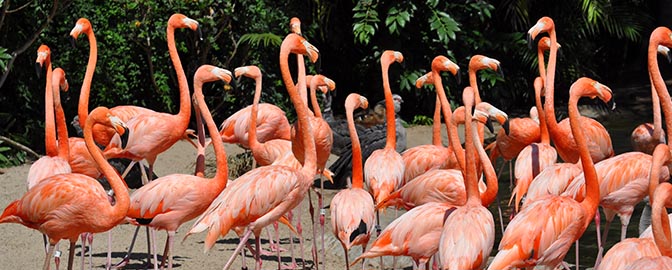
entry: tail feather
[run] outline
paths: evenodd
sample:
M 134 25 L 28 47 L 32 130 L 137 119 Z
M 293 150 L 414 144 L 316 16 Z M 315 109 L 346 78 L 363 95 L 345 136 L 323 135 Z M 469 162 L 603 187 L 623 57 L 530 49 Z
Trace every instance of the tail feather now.
M 399 208 L 403 207 L 403 201 L 401 197 L 401 192 L 397 191 L 395 191 L 388 196 L 383 199 L 376 205 L 376 209 L 379 210 L 392 206 Z
M 399 255 L 400 251 L 399 248 L 392 245 L 392 241 L 391 237 L 393 232 L 387 231 L 382 233 L 379 237 L 366 252 L 362 254 L 353 261 L 349 266 L 354 266 L 358 262 L 366 258 L 373 258 L 382 256 L 386 256 L 393 255 L 391 256 Z
M 14 200 L 16 201 L 11 202 L 5 209 L 0 217 L 0 223 L 21 223 L 21 218 L 20 218 L 16 215 L 18 212 L 18 208 L 19 200 Z
M 498 252 L 487 269 L 490 270 L 500 270 L 511 269 L 516 266 L 523 264 L 523 260 L 522 255 L 517 247 L 513 247 L 513 248 L 501 250 Z

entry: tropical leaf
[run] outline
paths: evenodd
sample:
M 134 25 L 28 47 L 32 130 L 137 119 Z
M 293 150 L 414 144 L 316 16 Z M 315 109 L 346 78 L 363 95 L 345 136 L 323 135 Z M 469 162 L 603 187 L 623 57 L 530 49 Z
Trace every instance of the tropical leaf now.
M 273 33 L 248 33 L 241 36 L 239 43 L 246 43 L 256 47 L 262 46 L 265 47 L 279 47 L 282 42 L 282 37 Z

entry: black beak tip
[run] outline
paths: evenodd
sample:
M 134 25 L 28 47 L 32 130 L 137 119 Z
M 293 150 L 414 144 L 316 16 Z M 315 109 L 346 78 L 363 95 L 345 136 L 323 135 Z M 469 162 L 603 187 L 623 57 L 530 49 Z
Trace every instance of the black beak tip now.
M 504 73 L 502 68 L 500 67 L 502 66 L 498 66 L 497 71 L 498 74 L 502 77 L 504 77 Z
M 200 25 L 199 27 L 198 25 L 197 30 L 199 41 L 202 41 L 203 40 L 203 36 L 202 31 Z
M 504 129 L 506 135 L 509 135 L 510 133 L 510 127 L 509 122 L 510 121 L 506 120 L 503 125 L 503 129 Z
M 229 84 L 232 89 L 233 90 L 237 88 L 237 81 L 235 78 L 231 80 Z
M 486 121 L 485 125 L 488 129 L 490 133 L 494 133 L 494 129 L 491 119 L 487 118 L 489 119 Z
M 68 38 L 70 41 L 72 48 L 76 48 L 76 40 L 71 36 L 68 37 Z
M 322 72 L 321 68 L 321 64 L 322 58 L 320 53 L 318 51 L 318 57 L 315 64 L 316 66 L 316 72 L 319 74 L 323 73 Z
M 38 78 L 41 78 L 41 73 L 42 67 L 40 63 L 38 62 L 36 62 L 35 65 L 35 70 Z
M 455 77 L 456 77 L 456 82 L 458 86 L 461 84 L 461 73 L 458 69 L 458 71 Z
M 531 50 L 535 49 L 534 48 L 534 38 L 533 40 L 531 36 L 528 32 L 527 36 L 528 48 Z
M 616 108 L 616 104 L 613 98 L 607 103 L 607 105 L 609 109 L 609 110 L 614 111 Z
M 668 61 L 668 63 L 672 63 L 672 53 L 668 53 L 667 52 L 666 57 Z
M 121 140 L 121 145 L 122 149 L 125 149 L 126 145 L 127 146 L 129 138 L 129 131 L 127 127 L 124 127 L 124 134 L 120 136 Z

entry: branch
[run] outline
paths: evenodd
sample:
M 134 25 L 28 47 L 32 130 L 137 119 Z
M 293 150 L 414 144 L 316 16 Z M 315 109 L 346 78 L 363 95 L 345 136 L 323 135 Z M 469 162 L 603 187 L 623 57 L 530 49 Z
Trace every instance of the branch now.
M 8 63 L 6 67 L 6 71 L 5 71 L 0 79 L 0 89 L 7 78 L 15 59 L 32 45 L 42 32 L 50 23 L 55 15 L 58 9 L 58 0 L 54 0 L 52 8 L 47 18 L 30 39 L 22 46 L 18 49 L 11 53 L 12 57 Z
M 8 10 L 7 13 L 9 14 L 17 12 L 23 9 L 33 2 L 34 1 L 29 1 L 28 3 L 24 4 L 24 5 L 12 10 Z
M 0 28 L 1 28 L 4 22 L 5 17 L 7 13 L 7 9 L 8 9 L 10 4 L 10 0 L 6 0 L 3 5 L 2 10 L 0 14 Z
M 24 145 L 11 139 L 4 136 L 0 135 L 0 141 L 6 142 L 11 146 L 17 149 L 25 152 L 35 157 L 36 158 L 40 158 L 41 156 L 31 149 Z

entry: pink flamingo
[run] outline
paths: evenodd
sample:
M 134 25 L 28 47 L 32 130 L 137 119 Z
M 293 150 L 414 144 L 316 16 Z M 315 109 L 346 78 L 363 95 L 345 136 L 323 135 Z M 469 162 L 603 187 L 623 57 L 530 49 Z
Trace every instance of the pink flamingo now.
M 440 130 L 441 126 L 440 116 L 441 106 L 440 100 L 437 93 L 433 127 L 433 144 L 421 145 L 407 149 L 401 154 L 404 165 L 404 178 L 403 183 L 407 183 L 418 176 L 433 169 L 441 169 L 458 168 L 457 162 L 452 152 L 452 148 L 443 146 L 441 142 Z M 434 82 L 430 72 L 420 77 L 416 82 L 416 87 L 419 88 L 424 84 L 430 84 Z M 450 65 L 449 71 L 459 80 L 459 67 L 456 65 Z
M 71 168 L 68 162 L 68 149 L 67 128 L 65 125 L 65 119 L 62 108 L 60 105 L 60 98 L 59 89 L 60 81 L 54 82 L 52 87 L 53 78 L 60 75 L 52 75 L 51 52 L 47 45 L 41 45 L 38 50 L 38 54 L 36 62 L 41 67 L 46 67 L 45 108 L 45 136 L 46 156 L 42 157 L 32 164 L 28 172 L 27 183 L 28 189 L 30 189 L 44 179 L 53 175 L 71 172 Z M 57 147 L 56 135 L 56 131 L 54 111 L 55 107 L 60 113 L 56 115 L 58 128 L 58 136 L 61 143 Z M 58 68 L 55 73 L 60 74 L 64 75 L 62 69 Z
M 388 71 L 390 64 L 396 61 L 399 63 L 403 62 L 403 55 L 396 51 L 387 50 L 382 53 L 380 60 L 383 79 L 383 88 L 385 96 L 387 126 L 386 131 L 386 143 L 384 148 L 374 151 L 365 162 L 364 167 L 365 180 L 368 187 L 373 196 L 375 202 L 378 203 L 386 199 L 389 194 L 400 187 L 403 182 L 404 166 L 402 157 L 395 149 L 396 141 L 395 134 L 394 111 L 392 99 L 392 95 L 389 82 Z
M 364 97 L 354 93 L 346 97 L 345 107 L 353 154 L 352 164 L 353 162 L 353 175 L 352 187 L 347 189 L 343 189 L 334 196 L 330 204 L 332 229 L 334 234 L 340 241 L 344 250 L 346 261 L 346 269 L 349 269 L 348 251 L 353 246 L 358 245 L 362 245 L 362 254 L 365 251 L 375 224 L 375 211 L 372 197 L 368 192 L 363 189 L 363 178 L 361 149 L 354 123 L 353 112 L 356 108 L 361 108 L 366 109 L 368 106 L 368 100 Z
M 656 245 L 653 233 L 650 237 L 630 238 L 625 239 L 619 242 L 609 250 L 596 268 L 597 270 L 616 269 L 623 269 L 630 265 L 640 258 L 661 256 L 661 252 Z M 654 196 L 657 187 L 664 178 L 666 173 L 669 178 L 669 173 L 666 166 L 672 161 L 672 157 L 668 146 L 664 144 L 660 144 L 655 149 L 652 156 L 652 163 L 650 169 L 650 179 L 648 183 L 648 190 L 652 203 L 664 201 L 662 198 Z M 652 220 L 660 221 L 663 216 L 667 216 L 666 213 L 658 212 L 652 212 Z M 660 238 L 665 237 L 663 228 L 658 226 L 655 237 Z
M 319 53 L 317 49 L 300 36 L 295 34 L 289 34 L 282 43 L 280 53 L 280 62 L 282 77 L 297 111 L 300 128 L 306 148 L 304 167 L 299 171 L 289 167 L 272 165 L 260 167 L 250 171 L 231 183 L 212 203 L 202 216 L 195 223 L 185 237 L 191 234 L 208 230 L 205 242 L 205 250 L 211 249 L 219 235 L 226 235 L 232 227 L 245 227 L 246 231 L 234 253 L 223 269 L 229 269 L 236 254 L 240 252 L 244 244 L 254 231 L 256 239 L 256 268 L 261 268 L 261 259 L 258 254 L 260 241 L 259 236 L 262 228 L 276 221 L 287 222 L 282 216 L 288 211 L 294 208 L 302 201 L 310 186 L 317 167 L 314 141 L 312 135 L 307 108 L 300 98 L 291 78 L 288 65 L 288 57 L 290 53 L 309 55 L 312 62 L 316 61 Z
M 230 82 L 233 75 L 229 71 L 209 65 L 203 65 L 196 72 L 194 76 L 194 98 L 209 130 L 217 161 L 217 168 L 215 176 L 209 180 L 198 176 L 182 174 L 172 174 L 158 178 L 148 183 L 133 193 L 130 199 L 131 203 L 127 216 L 139 225 L 146 225 L 157 230 L 166 230 L 168 236 L 163 258 L 168 258 L 168 269 L 172 269 L 172 255 L 174 236 L 180 225 L 202 214 L 212 202 L 226 186 L 228 177 L 228 171 L 225 151 L 216 126 L 204 100 L 202 89 L 203 83 L 219 80 Z
M 551 40 L 551 46 L 544 88 L 546 100 L 544 106 L 546 121 L 550 136 L 554 143 L 558 154 L 564 162 L 575 163 L 579 161 L 578 147 L 571 131 L 568 118 L 558 123 L 555 117 L 554 106 L 554 81 L 558 47 L 554 23 L 552 19 L 548 17 L 542 17 L 528 32 L 528 39 L 533 40 L 539 33 L 548 32 Z M 612 144 L 608 133 L 604 127 L 598 122 L 593 119 L 585 117 L 579 117 L 586 135 L 588 146 L 593 161 L 598 162 L 614 155 Z
M 530 144 L 521 150 L 516 159 L 514 175 L 516 179 L 515 181 L 516 185 L 512 192 L 511 199 L 515 198 L 514 206 L 517 213 L 518 207 L 522 198 L 527 192 L 533 179 L 546 168 L 556 163 L 557 159 L 557 152 L 554 147 L 550 145 L 550 140 L 546 124 L 545 117 L 539 117 L 539 123 L 541 136 L 541 142 L 537 142 Z M 534 79 L 535 100 L 537 111 L 544 111 L 541 102 L 541 91 L 544 84 L 540 76 Z
M 491 213 L 482 205 L 479 194 L 477 181 L 476 160 L 469 157 L 464 175 L 464 183 L 468 199 L 465 205 L 458 207 L 445 220 L 440 239 L 438 252 L 439 260 L 442 265 L 441 269 L 480 269 L 484 267 L 493 245 L 495 236 L 494 219 Z M 474 93 L 472 87 L 466 87 L 463 92 L 463 99 L 465 111 L 465 140 L 466 156 L 474 156 L 476 151 L 474 144 L 480 144 L 478 131 L 472 125 L 471 109 L 474 104 Z M 483 155 L 482 158 L 487 160 L 487 155 Z M 493 170 L 492 164 L 486 164 Z M 482 154 L 486 154 L 483 149 Z
M 189 89 L 186 76 L 182 67 L 176 47 L 174 37 L 174 32 L 175 28 L 189 28 L 195 31 L 199 29 L 198 22 L 181 14 L 175 14 L 170 17 L 167 27 L 167 39 L 169 51 L 177 75 L 180 93 L 180 108 L 178 114 L 174 115 L 166 113 L 144 113 L 134 117 L 126 123 L 129 128 L 128 141 L 127 145 L 122 149 L 120 148 L 110 152 L 109 157 L 118 157 L 130 159 L 133 161 L 123 175 L 125 175 L 134 164 L 144 159 L 148 162 L 150 176 L 153 170 L 153 165 L 158 155 L 172 146 L 174 143 L 183 138 L 188 125 L 191 112 L 191 104 L 189 94 Z M 140 170 L 144 173 L 144 169 Z M 146 179 L 142 179 L 146 183 Z
M 581 156 L 581 162 L 587 181 L 587 197 L 580 203 L 569 197 L 550 195 L 534 202 L 521 210 L 509 224 L 505 231 L 499 246 L 499 251 L 490 265 L 487 269 L 509 269 L 517 267 L 545 266 L 551 268 L 555 267 L 561 263 L 571 244 L 581 236 L 595 215 L 599 200 L 599 193 L 598 176 L 593 165 L 584 135 L 584 129 L 578 118 L 579 114 L 577 104 L 579 97 L 598 97 L 606 102 L 611 100 L 611 89 L 591 79 L 583 77 L 577 80 L 570 88 L 569 115 L 572 131 L 577 142 Z
M 50 269 L 49 260 L 53 254 L 55 245 L 62 239 L 70 240 L 70 249 L 68 265 L 68 269 L 72 269 L 75 244 L 80 234 L 88 232 L 97 233 L 109 230 L 124 220 L 129 206 L 129 198 L 127 190 L 122 180 L 112 166 L 107 163 L 101 152 L 94 143 L 92 133 L 93 123 L 106 125 L 115 129 L 120 133 L 124 132 L 125 127 L 119 119 L 109 114 L 108 108 L 100 107 L 93 110 L 87 121 L 84 131 L 86 143 L 94 158 L 109 181 L 116 195 L 116 203 L 112 206 L 107 199 L 107 194 L 97 180 L 81 174 L 61 174 L 52 176 L 42 181 L 27 192 L 21 199 L 14 201 L 7 206 L 0 217 L 0 223 L 18 223 L 46 234 L 49 239 L 49 246 L 43 269 Z

